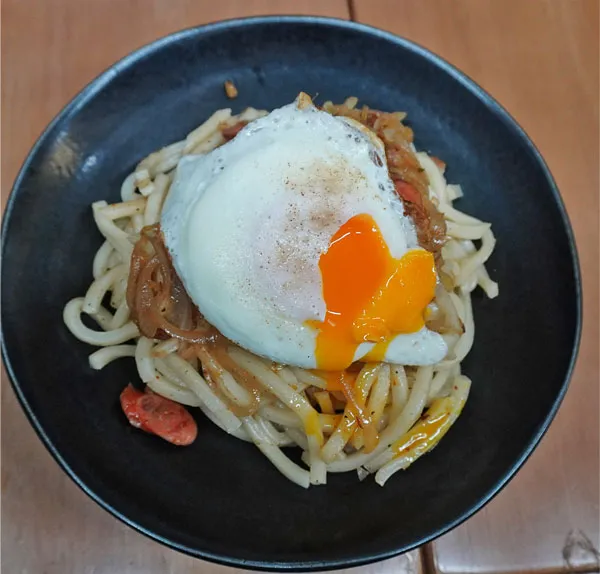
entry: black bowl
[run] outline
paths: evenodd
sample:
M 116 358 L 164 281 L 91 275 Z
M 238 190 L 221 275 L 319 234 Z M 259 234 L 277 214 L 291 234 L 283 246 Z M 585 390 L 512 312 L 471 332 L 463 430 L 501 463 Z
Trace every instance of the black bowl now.
M 567 387 L 579 340 L 581 304 L 579 272 L 572 233 L 559 193 L 541 156 L 521 128 L 492 98 L 452 66 L 422 48 L 384 32 L 344 21 L 305 17 L 281 17 L 230 21 L 184 31 L 160 40 L 123 59 L 86 87 L 58 116 L 39 139 L 16 180 L 4 220 L 2 278 L 4 357 L 18 398 L 41 439 L 72 479 L 92 498 L 123 521 L 164 544 L 205 559 L 248 568 L 313 570 L 364 564 L 410 550 L 451 529 L 479 509 L 507 483 L 535 447 L 554 416 Z M 91 280 L 91 258 L 102 241 L 91 217 L 90 203 L 98 199 L 118 200 L 121 179 L 148 153 L 183 136 L 216 109 L 231 106 L 236 112 L 249 105 L 269 109 L 291 101 L 300 89 L 337 102 L 352 94 L 373 108 L 408 111 L 418 146 L 446 160 L 448 181 L 461 183 L 467 196 L 458 203 L 464 210 L 492 223 L 499 243 L 488 267 L 502 290 L 495 301 L 475 293 L 476 342 L 463 367 L 473 381 L 472 393 L 462 416 L 437 449 L 381 488 L 370 479 L 361 484 L 354 473 L 331 476 L 328 486 L 303 490 L 284 479 L 256 449 L 229 436 L 198 416 L 200 436 L 192 447 L 180 449 L 131 428 L 118 409 L 119 391 L 136 375 L 132 360 L 121 360 L 100 372 L 91 371 L 86 360 L 92 348 L 75 340 L 61 323 L 63 304 L 84 292 Z M 232 102 L 224 96 L 223 81 L 234 79 L 240 96 Z

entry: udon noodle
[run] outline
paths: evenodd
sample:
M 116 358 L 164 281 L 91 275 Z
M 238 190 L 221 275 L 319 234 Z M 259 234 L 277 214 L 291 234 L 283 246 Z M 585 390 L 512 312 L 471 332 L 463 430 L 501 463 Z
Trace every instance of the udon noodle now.
M 325 483 L 328 472 L 356 471 L 360 480 L 372 473 L 381 486 L 396 472 L 407 467 L 437 444 L 461 413 L 472 383 L 461 371 L 461 363 L 472 347 L 475 332 L 471 294 L 478 285 L 491 299 L 499 294 L 497 284 L 491 280 L 484 266 L 494 248 L 495 241 L 490 224 L 458 211 L 452 203 L 463 195 L 460 186 L 446 183 L 443 164 L 423 152 L 415 153 L 429 180 L 429 197 L 446 221 L 447 239 L 442 249 L 444 284 L 438 287 L 430 321 L 441 314 L 453 328 L 442 330 L 450 351 L 444 360 L 432 366 L 419 367 L 382 363 L 357 364 L 353 381 L 332 387 L 325 373 L 276 364 L 228 343 L 217 353 L 205 346 L 191 351 L 189 345 L 174 337 L 162 340 L 143 337 L 131 314 L 126 297 L 132 252 L 143 228 L 159 223 L 161 209 L 180 159 L 187 154 L 206 154 L 226 141 L 223 131 L 267 114 L 251 107 L 238 115 L 221 109 L 182 140 L 147 156 L 121 185 L 121 203 L 95 202 L 92 207 L 95 224 L 105 240 L 93 259 L 93 281 L 85 295 L 71 300 L 64 309 L 64 323 L 77 339 L 101 348 L 90 355 L 88 364 L 96 370 L 121 357 L 134 357 L 141 380 L 154 392 L 189 407 L 197 407 L 217 426 L 239 439 L 253 443 L 284 476 L 302 487 Z M 284 454 L 287 447 L 301 448 L 303 467 Z M 100 329 L 88 328 L 81 315 L 91 316 Z M 357 99 L 349 97 L 344 109 L 353 110 Z M 329 102 L 323 108 L 334 109 Z

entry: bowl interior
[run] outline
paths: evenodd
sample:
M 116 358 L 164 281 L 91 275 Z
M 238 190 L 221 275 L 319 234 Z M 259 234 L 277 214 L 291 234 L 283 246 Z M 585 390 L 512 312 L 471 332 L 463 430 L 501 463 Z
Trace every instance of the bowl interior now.
M 527 455 L 549 421 L 565 387 L 578 334 L 578 285 L 574 250 L 563 208 L 542 161 L 522 132 L 489 97 L 435 57 L 403 41 L 351 24 L 307 18 L 237 21 L 193 30 L 162 40 L 119 63 L 84 90 L 43 136 L 17 182 L 5 219 L 2 282 L 5 357 L 18 394 L 39 434 L 72 476 L 102 505 L 149 535 L 192 554 L 247 567 L 316 568 L 355 564 L 389 556 L 421 543 L 457 523 L 489 498 Z M 474 297 L 477 340 L 463 368 L 474 384 L 464 413 L 437 448 L 382 488 L 370 480 L 360 483 L 354 473 L 331 476 L 328 486 L 304 490 L 286 481 L 254 447 L 226 435 L 198 414 L 199 438 L 191 447 L 180 450 L 130 427 L 119 410 L 118 393 L 136 374 L 132 359 L 121 360 L 96 373 L 86 363 L 92 348 L 75 340 L 62 324 L 62 307 L 70 298 L 84 294 L 91 280 L 92 255 L 102 242 L 92 220 L 90 204 L 96 200 L 118 201 L 121 181 L 147 153 L 181 138 L 218 108 L 232 107 L 235 114 L 247 106 L 270 109 L 292 101 L 301 89 L 315 96 L 318 103 L 354 95 L 371 108 L 406 111 L 416 134 L 416 145 L 448 162 L 447 181 L 462 184 L 465 195 L 458 208 L 492 223 L 498 243 L 488 269 L 500 286 L 500 297 L 491 302 L 478 292 Z M 222 86 L 230 78 L 240 90 L 238 99 L 227 100 Z

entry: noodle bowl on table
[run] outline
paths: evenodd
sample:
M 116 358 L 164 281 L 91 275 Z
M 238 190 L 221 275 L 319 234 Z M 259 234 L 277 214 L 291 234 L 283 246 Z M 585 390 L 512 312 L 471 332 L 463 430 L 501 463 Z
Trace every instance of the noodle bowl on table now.
M 496 244 L 490 224 L 462 212 L 452 204 L 463 195 L 459 184 L 446 182 L 444 161 L 416 149 L 403 112 L 372 110 L 350 97 L 342 104 L 315 105 L 307 94 L 301 92 L 295 102 L 270 112 L 249 108 L 236 116 L 228 109 L 219 110 L 184 139 L 147 156 L 123 182 L 120 203 L 109 204 L 100 197 L 92 206 L 94 220 L 105 240 L 93 260 L 93 281 L 85 295 L 67 302 L 63 321 L 77 339 L 102 348 L 89 355 L 94 370 L 123 357 L 134 357 L 145 393 L 122 381 L 121 407 L 132 425 L 181 446 L 203 438 L 185 407 L 200 408 L 210 420 L 232 436 L 255 444 L 283 475 L 302 487 L 326 483 L 328 472 L 356 472 L 360 481 L 372 473 L 380 485 L 436 446 L 460 414 L 472 383 L 460 370 L 476 336 L 470 294 L 479 287 L 492 299 L 499 289 L 484 267 Z M 286 456 L 287 446 L 303 449 L 301 464 Z M 82 313 L 94 318 L 99 330 L 90 329 L 81 320 Z
M 310 17 L 263 17 L 217 23 L 179 32 L 136 51 L 99 76 L 69 103 L 39 138 L 16 179 L 2 225 L 2 352 L 16 396 L 42 441 L 68 475 L 104 509 L 152 539 L 194 556 L 247 569 L 322 571 L 386 559 L 430 541 L 474 514 L 505 486 L 541 440 L 566 392 L 579 341 L 581 310 L 580 281 L 573 236 L 555 183 L 539 152 L 508 113 L 476 84 L 437 56 L 404 39 L 352 22 Z

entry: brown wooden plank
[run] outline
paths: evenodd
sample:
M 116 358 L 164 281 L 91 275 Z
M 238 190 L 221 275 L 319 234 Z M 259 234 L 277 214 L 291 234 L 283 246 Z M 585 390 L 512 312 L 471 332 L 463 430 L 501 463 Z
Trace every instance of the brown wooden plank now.
M 571 568 L 588 571 L 598 568 L 599 523 L 598 380 L 598 0 L 355 0 L 356 19 L 391 31 L 433 50 L 467 73 L 502 102 L 532 137 L 549 164 L 564 197 L 575 231 L 583 270 L 584 292 L 584 331 L 579 360 L 571 387 L 556 419 L 542 443 L 518 476 L 486 509 L 435 544 L 432 556 L 439 572 L 562 572 L 569 569 L 562 552 L 571 556 Z

